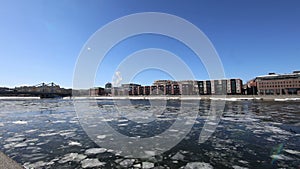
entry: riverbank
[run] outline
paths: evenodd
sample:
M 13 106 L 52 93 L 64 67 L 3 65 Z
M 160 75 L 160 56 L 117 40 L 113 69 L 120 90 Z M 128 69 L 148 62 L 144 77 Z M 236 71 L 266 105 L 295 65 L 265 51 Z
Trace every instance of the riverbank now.
M 275 96 L 268 96 L 248 95 L 225 95 L 227 96 L 221 95 L 200 95 L 202 96 L 187 95 L 185 96 L 182 95 L 178 96 L 90 96 L 70 97 L 66 97 L 62 99 L 67 99 L 67 100 L 76 98 L 77 99 L 89 99 L 110 100 L 116 99 L 120 100 L 124 99 L 139 100 L 223 100 L 229 101 L 250 100 L 254 100 L 275 101 L 300 101 L 300 96 L 296 95 Z M 11 97 L 0 97 L 0 100 L 31 100 L 40 99 L 40 97 L 17 97 L 13 96 Z
M 0 96 L 0 100 L 29 100 L 40 99 L 40 97 L 25 97 L 11 96 Z
M 221 95 L 203 95 L 201 96 L 107 96 L 87 97 L 74 97 L 77 99 L 91 99 L 108 100 L 117 99 L 121 100 L 122 99 L 141 100 L 223 100 L 230 101 L 249 100 L 255 100 L 274 101 L 300 101 L 300 96 L 293 95 L 281 96 L 268 96 L 248 95 L 225 95 L 227 96 Z

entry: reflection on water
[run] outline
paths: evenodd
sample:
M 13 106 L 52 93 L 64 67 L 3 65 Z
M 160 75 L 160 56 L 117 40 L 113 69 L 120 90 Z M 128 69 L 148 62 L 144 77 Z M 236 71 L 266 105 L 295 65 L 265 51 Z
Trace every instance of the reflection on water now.
M 198 111 L 198 117 L 192 129 L 186 137 L 176 146 L 164 153 L 147 159 L 127 158 L 120 156 L 121 153 L 105 147 L 100 147 L 91 140 L 81 127 L 77 117 L 71 100 L 2 100 L 0 104 L 0 150 L 28 168 L 151 168 L 155 167 L 160 168 L 236 168 L 300 168 L 300 102 L 273 102 L 249 101 L 227 102 L 220 122 L 216 130 L 208 140 L 202 144 L 198 143 L 199 136 L 205 120 L 209 113 L 210 101 L 200 101 L 198 109 L 191 105 L 190 111 Z M 180 106 L 180 101 L 169 101 L 163 114 L 158 114 L 151 116 L 154 120 L 147 122 L 137 123 L 132 119 L 113 119 L 102 118 L 103 122 L 107 123 L 120 133 L 133 137 L 150 137 L 161 133 L 172 125 L 177 117 L 176 113 Z M 101 112 L 112 111 L 113 102 L 109 100 L 98 100 L 98 106 Z M 136 110 L 149 111 L 149 102 L 140 100 L 132 102 Z M 104 140 L 109 138 L 109 134 L 97 135 L 97 139 Z M 174 131 L 172 135 L 176 136 L 180 131 Z

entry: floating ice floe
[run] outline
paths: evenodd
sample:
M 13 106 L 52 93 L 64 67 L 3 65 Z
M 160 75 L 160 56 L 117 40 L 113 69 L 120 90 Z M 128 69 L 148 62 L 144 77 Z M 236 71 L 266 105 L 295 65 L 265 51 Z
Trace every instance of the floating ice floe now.
M 149 169 L 154 167 L 154 163 L 148 162 L 142 162 L 142 168 L 145 169 Z
M 21 120 L 12 122 L 14 124 L 20 124 L 21 125 L 28 124 L 28 122 L 26 121 Z
M 98 139 L 102 139 L 106 138 L 106 135 L 98 135 L 97 137 Z
M 105 148 L 90 148 L 92 149 L 87 149 L 85 152 L 86 155 L 98 154 L 102 153 L 107 152 L 107 149 Z
M 74 153 L 68 153 L 70 154 L 66 154 L 62 159 L 57 162 L 62 163 L 64 163 L 72 161 L 79 162 L 86 158 L 87 156 L 82 154 Z
M 70 132 L 60 132 L 59 135 L 64 136 L 66 138 L 73 137 L 77 134 L 76 133 L 72 131 Z
M 128 120 L 126 119 L 121 119 L 117 121 L 120 123 L 124 122 L 128 122 Z
M 145 151 L 144 151 L 147 156 L 155 156 L 156 154 L 156 152 L 154 151 L 147 150 Z
M 37 129 L 33 129 L 31 130 L 26 130 L 25 133 L 32 133 L 36 131 L 37 131 Z
M 280 154 L 281 155 L 272 155 L 271 158 L 279 160 L 293 160 L 293 158 Z
M 6 144 L 3 146 L 5 149 L 9 149 L 15 146 L 17 143 L 13 142 L 13 143 Z
M 265 139 L 271 142 L 275 142 L 277 140 L 274 140 L 272 136 L 269 137 Z
M 45 137 L 57 135 L 60 133 L 56 132 L 58 133 L 43 133 L 38 136 L 42 137 Z
M 265 126 L 264 128 L 265 132 L 271 132 L 277 134 L 290 135 L 291 133 L 285 130 L 282 130 L 281 128 L 273 126 Z
M 133 165 L 135 161 L 134 159 L 126 159 L 122 161 L 118 164 L 125 168 L 131 167 Z
M 38 138 L 34 138 L 32 139 L 26 140 L 25 143 L 30 143 L 39 141 L 39 139 Z
M 66 121 L 64 120 L 59 120 L 51 122 L 55 124 L 58 123 L 66 123 Z
M 208 163 L 200 162 L 191 162 L 187 164 L 184 169 L 213 169 L 213 166 Z
M 4 123 L 0 123 L 0 127 L 3 127 L 4 125 Z
M 118 124 L 119 127 L 126 126 L 128 126 L 128 123 L 124 123 L 122 124 Z
M 249 162 L 242 160 L 237 161 L 243 164 L 248 164 Z
M 50 165 L 46 162 L 42 161 L 38 161 L 34 163 L 26 163 L 23 165 L 25 169 L 29 169 L 42 168 L 47 165 Z M 51 163 L 50 164 L 51 166 Z
M 25 142 L 22 143 L 18 143 L 14 145 L 15 148 L 26 147 L 27 145 L 27 143 L 23 143 Z
M 106 164 L 105 162 L 101 162 L 97 159 L 96 158 L 92 159 L 85 159 L 82 161 L 81 162 L 82 166 L 81 164 L 82 168 L 90 168 L 102 166 Z
M 178 132 L 180 130 L 173 129 L 168 130 L 171 132 Z
M 136 168 L 141 168 L 142 167 L 141 164 L 136 164 L 132 166 Z
M 235 165 L 231 167 L 234 169 L 248 169 L 248 168 Z
M 170 158 L 173 160 L 182 160 L 180 161 L 184 160 L 184 155 L 183 155 L 179 152 L 178 152 L 173 156 Z
M 67 144 L 70 146 L 77 146 L 81 147 L 83 145 L 81 143 L 73 141 L 71 141 Z
M 295 150 L 285 149 L 284 151 L 290 154 L 299 155 L 300 155 L 300 152 Z
M 9 142 L 18 142 L 27 140 L 23 137 L 12 137 L 8 138 L 4 141 Z
M 42 148 L 38 147 L 33 146 L 35 147 L 30 146 L 25 148 L 28 150 L 32 150 L 33 153 L 33 151 L 38 152 L 38 150 L 42 150 L 40 149 Z

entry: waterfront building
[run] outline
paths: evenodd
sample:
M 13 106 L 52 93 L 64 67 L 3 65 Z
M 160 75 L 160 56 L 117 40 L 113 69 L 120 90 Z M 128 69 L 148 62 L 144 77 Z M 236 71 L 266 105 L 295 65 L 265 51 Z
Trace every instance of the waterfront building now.
M 227 82 L 227 94 L 230 95 L 241 95 L 242 93 L 242 88 L 243 84 L 241 79 L 228 79 Z
M 171 84 L 167 84 L 166 86 L 165 84 L 164 94 L 167 95 L 172 95 L 172 85 Z
M 227 93 L 227 81 L 229 80 L 224 80 L 225 79 L 221 80 L 215 80 L 211 83 L 215 85 L 212 86 L 212 90 L 215 90 L 211 92 L 213 93 L 211 94 L 222 95 L 226 95 Z
M 139 86 L 137 87 L 138 93 L 138 95 L 144 95 L 144 86 Z
M 244 94 L 247 95 L 257 95 L 257 81 L 256 83 L 255 79 L 252 79 L 246 83 L 244 89 L 245 90 Z
M 112 94 L 112 83 L 109 82 L 105 84 L 105 90 L 104 88 L 105 92 L 105 96 L 106 95 L 108 96 Z
M 150 95 L 158 95 L 158 86 L 156 85 L 152 85 L 150 88 Z
M 149 86 L 144 86 L 144 95 L 150 95 L 151 91 L 151 87 Z
M 178 95 L 180 92 L 178 82 L 170 80 L 156 80 L 151 87 L 152 91 L 152 94 L 161 95 Z
M 258 93 L 260 95 L 300 95 L 300 71 L 294 71 L 293 73 L 289 74 L 282 74 L 270 73 L 267 75 L 260 76 L 256 77 L 255 81 L 256 81 Z
M 125 93 L 123 88 L 121 87 L 112 87 L 111 92 L 112 92 L 112 96 L 121 96 L 126 95 L 123 93 Z
M 172 90 L 171 94 L 174 95 L 180 95 L 181 94 L 180 91 L 179 84 L 178 84 L 175 83 L 171 85 L 172 87 L 171 86 Z
M 194 94 L 203 95 L 227 95 L 225 94 L 231 95 L 242 94 L 242 80 L 240 79 L 221 79 L 217 80 L 211 80 L 201 81 L 197 81 L 197 85 L 198 89 L 196 92 L 194 89 Z
M 207 80 L 206 82 L 205 80 L 205 92 L 206 90 L 205 94 L 210 95 L 212 94 L 211 89 L 211 81 Z
M 123 91 L 123 95 L 138 95 L 138 86 L 142 86 L 139 84 L 129 83 L 127 84 L 122 84 L 121 87 Z
M 105 91 L 104 88 L 100 87 L 94 87 L 96 88 L 91 88 L 89 91 L 89 95 L 92 96 L 100 96 L 105 95 Z
M 199 81 L 197 82 L 199 95 L 204 95 L 205 94 L 204 91 L 204 81 Z
M 191 80 L 173 81 L 171 80 L 159 80 L 155 81 L 151 86 L 142 86 L 139 84 L 135 84 L 131 83 L 127 84 L 123 84 L 118 88 L 113 88 L 113 95 L 220 95 L 229 94 L 231 95 L 242 94 L 242 79 L 220 79 L 218 80 L 207 80 L 203 81 Z
M 195 90 L 194 89 L 194 82 L 196 81 L 190 80 L 181 80 L 183 81 L 178 81 L 181 93 L 181 95 L 193 95 Z

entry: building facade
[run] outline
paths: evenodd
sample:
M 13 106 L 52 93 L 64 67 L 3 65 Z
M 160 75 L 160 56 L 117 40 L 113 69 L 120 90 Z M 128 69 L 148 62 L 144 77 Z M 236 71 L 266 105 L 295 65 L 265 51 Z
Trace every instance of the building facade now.
M 225 94 L 232 95 L 238 95 L 242 94 L 242 79 L 221 79 L 219 80 L 204 80 L 206 81 L 188 80 L 177 81 L 167 80 L 159 80 L 155 81 L 151 86 L 142 86 L 139 84 L 130 83 L 128 84 L 122 84 L 121 87 L 112 87 L 112 95 L 116 96 L 129 95 L 227 95 Z
M 256 83 L 255 79 L 251 79 L 253 80 L 248 81 L 246 85 L 245 83 L 244 90 L 244 94 L 247 95 L 256 95 L 258 94 L 257 85 L 257 81 Z
M 105 91 L 104 88 L 98 87 L 94 87 L 96 88 L 91 88 L 89 91 L 90 96 L 100 96 L 105 95 Z
M 300 71 L 294 71 L 293 73 L 289 74 L 280 74 L 270 73 L 267 75 L 255 77 L 257 78 L 255 80 L 257 85 L 258 95 L 300 95 Z

